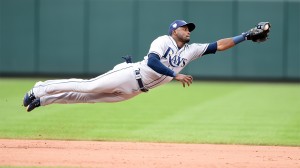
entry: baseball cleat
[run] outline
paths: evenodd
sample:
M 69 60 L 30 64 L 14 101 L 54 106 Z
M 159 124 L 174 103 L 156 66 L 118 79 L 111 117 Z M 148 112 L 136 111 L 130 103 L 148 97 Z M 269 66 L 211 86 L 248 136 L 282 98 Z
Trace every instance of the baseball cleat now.
M 31 90 L 25 94 L 23 101 L 23 106 L 26 107 L 36 99 L 36 98 L 32 90 Z
M 40 99 L 38 98 L 36 99 L 31 103 L 27 106 L 27 112 L 29 112 L 36 108 L 37 107 L 41 106 L 40 105 Z

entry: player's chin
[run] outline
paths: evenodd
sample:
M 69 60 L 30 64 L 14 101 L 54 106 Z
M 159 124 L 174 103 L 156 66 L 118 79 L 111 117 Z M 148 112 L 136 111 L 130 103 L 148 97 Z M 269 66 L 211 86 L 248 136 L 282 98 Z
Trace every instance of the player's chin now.
M 187 38 L 185 41 L 185 43 L 189 43 L 190 42 L 190 38 Z

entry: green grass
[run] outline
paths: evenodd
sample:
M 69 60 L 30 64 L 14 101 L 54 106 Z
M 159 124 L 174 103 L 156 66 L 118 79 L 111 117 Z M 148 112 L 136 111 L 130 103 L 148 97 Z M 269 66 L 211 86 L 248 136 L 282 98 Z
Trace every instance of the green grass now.
M 165 85 L 127 101 L 118 103 L 78 104 L 60 105 L 56 104 L 38 108 L 30 113 L 25 112 L 25 108 L 21 106 L 24 93 L 30 89 L 38 79 L 12 79 L 0 78 L 0 138 L 35 139 L 50 139 L 116 141 L 168 142 L 185 143 L 251 144 L 260 145 L 277 145 L 300 146 L 300 84 L 264 83 L 241 83 L 219 82 L 194 82 L 192 86 L 187 88 L 182 88 L 180 83 L 176 82 Z

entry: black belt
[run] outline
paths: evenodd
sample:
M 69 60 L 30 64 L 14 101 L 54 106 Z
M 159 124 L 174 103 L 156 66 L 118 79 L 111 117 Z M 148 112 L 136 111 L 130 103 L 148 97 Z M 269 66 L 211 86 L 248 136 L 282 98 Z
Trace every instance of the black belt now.
M 148 91 L 147 87 L 146 89 L 142 81 L 141 74 L 140 73 L 140 69 L 136 69 L 138 70 L 135 70 L 135 76 L 138 83 L 139 87 L 142 92 L 148 92 Z
M 136 69 L 135 72 L 135 76 L 138 83 L 139 87 L 142 92 L 148 92 L 148 89 L 146 89 L 142 81 L 140 73 L 140 69 Z M 132 63 L 132 57 L 128 55 L 126 56 L 121 57 L 124 59 L 125 59 L 126 63 Z

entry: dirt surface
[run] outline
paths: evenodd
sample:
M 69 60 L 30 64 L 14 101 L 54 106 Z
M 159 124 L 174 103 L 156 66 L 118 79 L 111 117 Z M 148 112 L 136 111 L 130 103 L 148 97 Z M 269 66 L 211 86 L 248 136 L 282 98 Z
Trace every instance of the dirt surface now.
M 0 139 L 0 166 L 37 166 L 41 167 L 45 166 L 50 167 L 86 167 L 109 168 L 175 168 L 214 168 L 218 167 L 223 168 L 229 167 L 244 168 L 256 168 L 261 167 L 265 168 L 269 167 L 276 168 L 300 168 L 300 147 L 257 146 L 229 145 L 192 144 L 145 143 L 121 142 L 74 141 L 35 140 L 14 140 Z

